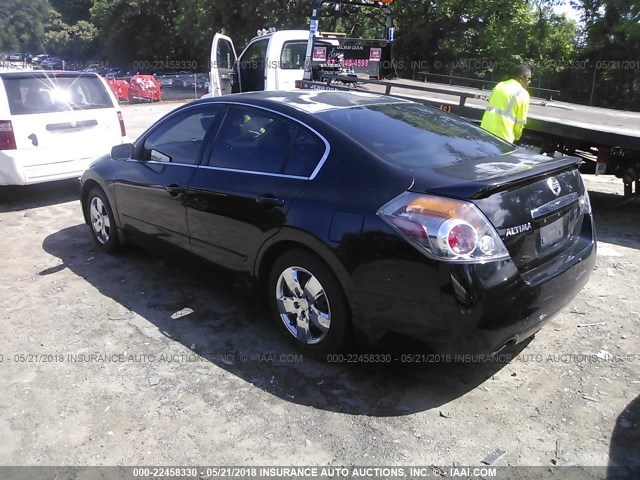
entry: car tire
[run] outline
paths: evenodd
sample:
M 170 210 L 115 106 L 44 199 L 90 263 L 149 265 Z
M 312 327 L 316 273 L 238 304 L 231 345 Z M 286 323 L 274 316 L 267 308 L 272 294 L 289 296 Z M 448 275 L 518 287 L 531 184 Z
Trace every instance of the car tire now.
M 89 220 L 89 225 L 93 239 L 97 246 L 108 253 L 116 253 L 121 247 L 121 243 L 112 208 L 103 190 L 98 187 L 93 187 L 88 194 L 86 203 L 87 213 Z
M 341 286 L 329 267 L 316 256 L 303 250 L 293 250 L 282 255 L 273 263 L 268 280 L 268 298 L 273 317 L 278 326 L 296 349 L 308 357 L 326 360 L 329 354 L 343 351 L 350 342 L 350 314 L 345 295 Z

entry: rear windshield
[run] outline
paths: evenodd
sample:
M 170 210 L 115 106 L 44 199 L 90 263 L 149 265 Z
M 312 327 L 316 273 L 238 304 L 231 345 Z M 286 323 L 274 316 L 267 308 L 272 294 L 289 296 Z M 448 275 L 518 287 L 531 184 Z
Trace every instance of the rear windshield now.
M 98 77 L 90 76 L 64 76 L 27 75 L 2 78 L 8 98 L 11 115 L 17 115 L 107 108 L 114 108 L 111 100 L 102 83 Z
M 317 115 L 327 121 L 387 162 L 400 166 L 413 168 L 432 167 L 464 163 L 483 158 L 493 157 L 513 151 L 514 146 L 457 117 L 420 104 L 410 103 L 393 103 L 341 109 L 328 110 Z

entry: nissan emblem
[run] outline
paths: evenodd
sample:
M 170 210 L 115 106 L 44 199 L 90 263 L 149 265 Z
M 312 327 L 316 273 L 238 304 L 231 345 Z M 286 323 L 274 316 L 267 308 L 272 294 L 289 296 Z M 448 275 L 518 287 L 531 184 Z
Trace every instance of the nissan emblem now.
M 561 187 L 560 184 L 556 178 L 550 178 L 546 181 L 550 189 L 556 196 L 560 195 L 561 191 Z

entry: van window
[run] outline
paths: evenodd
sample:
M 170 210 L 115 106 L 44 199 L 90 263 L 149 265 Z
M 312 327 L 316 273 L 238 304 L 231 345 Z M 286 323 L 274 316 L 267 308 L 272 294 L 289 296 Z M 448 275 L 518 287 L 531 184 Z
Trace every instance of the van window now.
M 82 110 L 106 108 L 115 108 L 101 80 L 97 77 L 91 76 L 63 75 L 49 76 L 45 74 L 39 75 L 30 74 L 22 76 L 7 76 L 2 78 L 9 101 L 11 115 L 18 115 Z

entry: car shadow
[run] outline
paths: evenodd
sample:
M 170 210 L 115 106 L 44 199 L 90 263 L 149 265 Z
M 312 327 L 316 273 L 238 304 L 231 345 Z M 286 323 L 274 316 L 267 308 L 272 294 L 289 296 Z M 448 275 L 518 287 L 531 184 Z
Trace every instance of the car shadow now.
M 640 223 L 640 196 L 625 200 L 619 195 L 595 191 L 589 191 L 590 198 L 595 219 L 597 237 L 599 241 L 636 249 L 640 249 L 640 237 L 637 232 L 637 227 Z
M 506 355 L 498 361 L 475 363 L 430 362 L 435 358 L 426 357 L 415 363 L 397 361 L 386 363 L 387 355 L 399 357 L 399 352 L 407 352 L 406 345 L 391 342 L 383 348 L 358 351 L 338 362 L 328 363 L 302 357 L 283 338 L 257 294 L 226 272 L 197 270 L 132 247 L 122 254 L 113 256 L 103 253 L 94 246 L 86 225 L 80 224 L 49 235 L 43 242 L 44 250 L 62 261 L 61 265 L 42 271 L 39 275 L 49 275 L 67 268 L 129 311 L 124 320 L 147 329 L 150 324 L 168 338 L 185 346 L 201 357 L 258 388 L 287 401 L 329 411 L 368 416 L 400 416 L 436 408 L 464 395 L 486 381 L 507 364 Z M 118 328 L 109 312 L 102 312 L 98 318 L 110 323 L 109 328 Z M 176 320 L 170 317 L 188 306 L 194 312 Z M 509 354 L 515 356 L 525 345 L 514 347 Z M 409 353 L 415 353 L 414 360 L 424 353 L 412 348 Z M 370 362 L 376 356 L 383 362 Z
M 65 203 L 79 199 L 80 195 L 79 179 L 71 179 L 59 181 L 25 186 L 0 186 L 0 213 L 13 212 Z
M 618 417 L 611 438 L 609 456 L 609 463 L 607 471 L 607 480 L 635 480 L 640 478 L 640 396 L 638 396 L 626 407 Z

